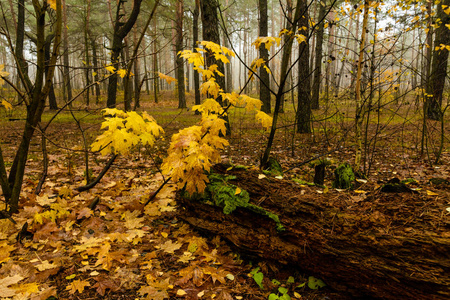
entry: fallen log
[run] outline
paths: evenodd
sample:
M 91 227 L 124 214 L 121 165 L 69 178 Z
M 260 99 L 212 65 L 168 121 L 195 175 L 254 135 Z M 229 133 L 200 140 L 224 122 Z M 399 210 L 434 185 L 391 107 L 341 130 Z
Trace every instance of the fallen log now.
M 400 194 L 387 194 L 375 191 L 363 196 L 349 192 L 332 191 L 319 195 L 314 187 L 301 186 L 291 181 L 272 178 L 258 179 L 259 171 L 237 170 L 227 170 L 227 166 L 216 166 L 216 172 L 237 176 L 231 183 L 248 192 L 252 203 L 278 215 L 285 231 L 277 231 L 275 222 L 271 219 L 246 208 L 238 208 L 229 215 L 225 215 L 220 207 L 196 200 L 190 200 L 178 195 L 178 202 L 183 208 L 181 218 L 200 230 L 219 235 L 233 244 L 241 251 L 266 259 L 292 265 L 321 279 L 334 289 L 347 292 L 359 297 L 370 297 L 382 299 L 450 299 L 450 225 L 449 216 L 445 214 L 446 199 L 428 199 L 426 195 Z

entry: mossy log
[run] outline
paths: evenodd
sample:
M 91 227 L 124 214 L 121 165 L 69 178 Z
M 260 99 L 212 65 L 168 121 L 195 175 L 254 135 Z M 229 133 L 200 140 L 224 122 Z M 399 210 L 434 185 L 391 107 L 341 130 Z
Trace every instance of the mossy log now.
M 355 201 L 349 194 L 332 191 L 326 194 L 318 194 L 315 188 L 303 187 L 289 181 L 272 178 L 258 179 L 259 171 L 237 170 L 227 170 L 228 166 L 217 166 L 215 171 L 237 176 L 233 183 L 250 194 L 251 202 L 278 215 L 285 229 L 282 233 L 277 231 L 273 220 L 244 208 L 238 208 L 229 215 L 223 214 L 222 208 L 210 205 L 199 201 L 184 199 L 179 195 L 178 200 L 182 207 L 181 218 L 200 230 L 219 235 L 233 244 L 241 251 L 267 259 L 297 267 L 307 273 L 323 280 L 334 289 L 347 292 L 365 299 L 369 297 L 383 299 L 450 299 L 450 239 L 448 234 L 450 227 L 450 220 L 442 214 L 442 203 L 427 203 L 427 209 L 423 209 L 422 201 L 426 203 L 426 196 L 406 194 L 383 194 L 375 191 L 364 199 Z

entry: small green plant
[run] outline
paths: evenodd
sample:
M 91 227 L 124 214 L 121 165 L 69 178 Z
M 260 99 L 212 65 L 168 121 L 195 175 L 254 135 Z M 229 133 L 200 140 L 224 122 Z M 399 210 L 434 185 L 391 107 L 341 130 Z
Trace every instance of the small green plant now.
M 307 283 L 307 286 L 311 289 L 316 290 L 320 288 L 324 287 L 327 285 L 320 279 L 316 278 L 313 276 L 309 276 L 307 281 L 297 286 L 296 288 L 301 288 L 305 286 Z
M 258 214 L 269 217 L 275 222 L 277 231 L 284 231 L 285 229 L 279 219 L 278 215 L 268 211 L 261 207 L 250 203 L 250 197 L 247 191 L 240 188 L 228 182 L 230 180 L 236 179 L 236 176 L 229 176 L 213 173 L 208 176 L 209 183 L 206 188 L 206 193 L 200 196 L 200 200 L 211 200 L 215 206 L 223 207 L 223 214 L 231 214 L 237 207 L 246 208 Z
M 272 293 L 269 295 L 268 300 L 278 300 L 276 299 L 285 300 L 291 300 L 291 298 L 288 294 L 288 289 L 284 287 L 279 287 L 278 290 L 278 294 Z
M 258 267 L 256 268 L 254 268 L 250 273 L 250 274 L 254 280 L 260 288 L 260 289 L 264 289 L 264 287 L 262 283 L 264 277 L 263 273 L 259 271 L 261 269 Z

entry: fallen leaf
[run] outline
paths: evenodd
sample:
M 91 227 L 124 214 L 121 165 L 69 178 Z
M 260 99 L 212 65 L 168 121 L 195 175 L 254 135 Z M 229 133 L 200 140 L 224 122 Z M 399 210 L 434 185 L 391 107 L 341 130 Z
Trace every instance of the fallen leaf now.
M 72 294 L 76 293 L 78 290 L 78 293 L 82 293 L 83 292 L 85 287 L 88 286 L 90 286 L 89 282 L 82 280 L 75 280 L 72 282 L 67 286 L 66 285 L 66 290 L 69 290 L 69 293 Z
M 23 279 L 25 278 L 19 275 L 14 275 L 16 276 L 11 276 L 1 279 L 0 280 L 0 297 L 11 297 L 15 295 L 16 295 L 16 291 L 12 289 L 9 288 L 9 286 L 17 283 Z
M 258 177 L 258 179 L 261 179 L 266 178 L 266 175 L 262 174 L 259 174 Z
M 182 244 L 180 243 L 173 243 L 170 239 L 160 246 L 160 249 L 167 253 L 172 254 L 177 250 L 181 248 L 182 246 Z
M 40 271 L 42 271 L 55 268 L 59 266 L 58 265 L 51 263 L 50 263 L 46 260 L 44 261 L 40 264 L 36 265 L 36 268 Z
M 429 190 L 426 191 L 426 192 L 428 196 L 435 196 L 440 195 L 436 193 Z
M 178 289 L 176 295 L 179 296 L 185 296 L 187 294 L 184 290 L 180 289 Z

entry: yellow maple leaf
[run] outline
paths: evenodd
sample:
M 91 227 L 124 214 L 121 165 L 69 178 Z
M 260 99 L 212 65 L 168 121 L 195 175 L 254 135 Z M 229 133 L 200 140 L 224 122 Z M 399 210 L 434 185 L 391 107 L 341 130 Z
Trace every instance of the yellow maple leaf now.
M 192 111 L 198 111 L 202 113 L 202 114 L 206 114 L 208 115 L 212 113 L 214 113 L 219 114 L 223 112 L 223 108 L 222 107 L 218 102 L 211 98 L 207 98 L 202 104 L 193 106 L 192 109 Z
M 273 121 L 272 117 L 261 111 L 258 111 L 255 117 L 258 122 L 260 122 L 264 129 L 268 130 L 272 125 L 272 121 Z
M 4 67 L 4 64 L 1 64 L 0 67 L 0 85 L 4 84 L 4 80 L 2 78 L 7 76 L 11 73 L 9 73 L 5 71 L 3 71 Z
M 122 78 L 124 78 L 127 74 L 128 73 L 127 70 L 123 69 L 119 69 L 117 72 L 118 75 Z M 130 76 L 133 76 L 134 75 L 131 71 L 130 74 Z
M 210 79 L 202 84 L 200 88 L 201 90 L 201 94 L 208 94 L 208 93 L 216 98 L 217 98 L 219 94 L 222 90 L 215 80 L 214 78 L 210 78 Z
M 3 241 L 1 242 L 0 243 L 0 264 L 9 260 L 10 254 L 15 248 L 14 246 L 9 245 L 7 241 Z
M 67 286 L 66 285 L 66 290 L 69 290 L 70 295 L 71 294 L 75 294 L 77 291 L 81 294 L 86 286 L 90 286 L 90 283 L 86 281 L 82 280 L 75 280 L 72 282 Z
M 47 2 L 50 6 L 52 9 L 56 11 L 57 9 L 57 7 L 56 0 L 47 0 Z
M 13 108 L 13 106 L 7 101 L 2 99 L 1 102 L 2 106 L 3 105 L 7 111 L 11 111 Z M 2 83 L 2 81 L 0 77 L 0 86 Z
M 190 50 L 184 50 L 178 53 L 179 56 L 183 58 L 188 60 L 188 63 L 193 64 L 195 68 L 199 68 L 200 66 L 204 66 L 204 61 L 202 53 L 200 53 L 204 51 L 205 50 L 197 48 L 197 51 L 199 52 L 194 52 Z
M 110 65 L 109 65 L 105 67 L 105 69 L 112 73 L 115 73 L 116 69 L 114 66 Z
M 165 80 L 168 84 L 172 84 L 170 83 L 175 82 L 178 81 L 174 78 L 170 76 L 160 73 L 158 73 L 158 75 L 161 79 Z

